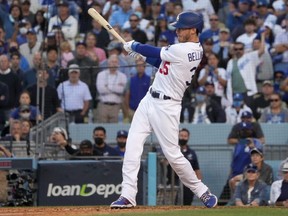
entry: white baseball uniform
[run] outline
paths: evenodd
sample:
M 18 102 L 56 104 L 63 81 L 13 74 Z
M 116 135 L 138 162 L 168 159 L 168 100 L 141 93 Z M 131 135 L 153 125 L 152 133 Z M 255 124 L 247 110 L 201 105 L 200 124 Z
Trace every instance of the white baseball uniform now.
M 181 102 L 184 92 L 188 86 L 194 73 L 202 58 L 203 50 L 200 43 L 187 42 L 172 45 L 168 47 L 163 47 L 160 54 L 162 61 L 157 73 L 154 81 L 150 89 L 140 103 L 134 115 L 131 125 L 126 145 L 126 150 L 122 170 L 123 174 L 122 191 L 122 196 L 128 199 L 134 206 L 136 205 L 137 183 L 137 177 L 140 166 L 140 161 L 143 150 L 143 146 L 148 135 L 153 131 L 156 135 L 165 156 L 185 186 L 191 189 L 198 198 L 209 189 L 198 179 L 189 162 L 183 155 L 180 150 L 178 143 L 179 126 L 180 120 Z M 159 98 L 152 97 L 151 91 L 159 93 Z

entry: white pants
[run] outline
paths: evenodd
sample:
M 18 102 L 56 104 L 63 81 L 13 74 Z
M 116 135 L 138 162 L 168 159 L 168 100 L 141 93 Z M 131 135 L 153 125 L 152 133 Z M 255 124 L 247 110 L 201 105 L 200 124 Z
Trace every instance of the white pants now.
M 181 152 L 178 144 L 179 122 L 181 107 L 181 102 L 170 100 L 165 100 L 153 98 L 148 92 L 139 105 L 134 115 L 126 144 L 126 149 L 122 171 L 123 178 L 122 187 L 122 195 L 130 201 L 134 206 L 136 205 L 137 183 L 137 177 L 139 170 L 141 157 L 146 139 L 153 130 L 155 133 L 165 156 L 174 170 L 177 174 L 185 186 L 191 189 L 196 196 L 199 197 L 209 189 L 197 177 L 191 165 Z

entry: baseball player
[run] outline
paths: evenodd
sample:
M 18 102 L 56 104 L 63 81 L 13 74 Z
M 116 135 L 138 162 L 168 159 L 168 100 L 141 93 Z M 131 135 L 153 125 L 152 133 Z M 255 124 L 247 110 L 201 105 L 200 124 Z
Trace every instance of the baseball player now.
M 124 158 L 122 171 L 123 179 L 121 196 L 109 206 L 112 208 L 130 208 L 136 206 L 137 182 L 137 177 L 140 166 L 140 161 L 146 139 L 153 130 L 157 137 L 164 154 L 171 166 L 177 174 L 185 186 L 192 190 L 195 195 L 200 198 L 206 207 L 211 208 L 217 206 L 217 197 L 210 192 L 207 186 L 198 179 L 191 165 L 181 152 L 178 143 L 178 136 L 180 119 L 181 101 L 185 90 L 190 84 L 195 71 L 201 60 L 203 55 L 203 50 L 198 38 L 198 34 L 202 31 L 203 25 L 203 20 L 201 16 L 193 12 L 183 12 L 178 15 L 176 22 L 170 24 L 175 27 L 179 43 L 167 47 L 159 48 L 133 41 L 128 42 L 124 44 L 124 48 L 128 53 L 135 52 L 141 54 L 148 63 L 158 68 L 155 79 L 152 85 L 145 96 L 141 101 L 134 115 L 126 144 L 126 150 Z

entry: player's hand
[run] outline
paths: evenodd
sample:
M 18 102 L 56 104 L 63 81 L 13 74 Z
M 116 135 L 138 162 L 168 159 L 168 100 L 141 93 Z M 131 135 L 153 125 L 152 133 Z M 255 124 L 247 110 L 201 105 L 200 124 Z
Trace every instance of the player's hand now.
M 136 40 L 132 40 L 128 42 L 126 42 L 123 46 L 124 49 L 126 49 L 124 50 L 128 52 L 128 54 L 133 51 L 132 49 L 132 45 L 135 41 Z
M 128 52 L 128 55 L 132 57 L 137 60 L 143 59 L 141 60 L 145 61 L 146 59 L 147 58 L 138 53 L 133 51 L 130 52 Z
M 123 45 L 123 47 L 128 53 L 132 51 L 135 51 L 136 46 L 139 44 L 140 44 L 140 43 L 134 40 L 127 42 Z

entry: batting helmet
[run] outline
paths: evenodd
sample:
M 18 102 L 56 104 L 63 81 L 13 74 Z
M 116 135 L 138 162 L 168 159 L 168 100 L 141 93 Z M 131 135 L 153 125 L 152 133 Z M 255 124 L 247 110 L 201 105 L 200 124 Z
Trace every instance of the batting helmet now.
M 178 15 L 175 22 L 171 23 L 172 26 L 176 27 L 176 29 L 181 28 L 196 28 L 201 34 L 203 27 L 203 19 L 202 15 L 190 11 L 186 11 L 179 14 Z

